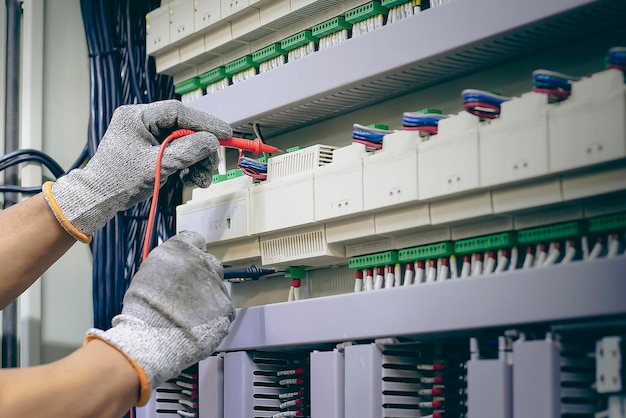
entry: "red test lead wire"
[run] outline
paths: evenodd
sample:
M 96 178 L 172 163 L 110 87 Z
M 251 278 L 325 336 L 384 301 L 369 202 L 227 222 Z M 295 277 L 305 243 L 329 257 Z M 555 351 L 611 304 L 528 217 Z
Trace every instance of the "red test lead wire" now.
M 158 196 L 160 187 L 161 169 L 161 165 L 164 151 L 166 147 L 172 140 L 195 133 L 195 131 L 187 129 L 179 129 L 167 136 L 161 145 L 157 158 L 154 187 L 152 200 L 147 224 L 142 257 L 142 261 L 146 259 L 150 250 L 151 237 L 156 209 L 158 202 Z M 260 152 L 265 152 L 269 153 L 279 151 L 276 147 L 265 144 L 258 138 L 251 140 L 240 138 L 232 137 L 227 139 L 218 139 L 220 145 L 227 147 L 240 149 L 245 151 L 249 151 L 256 155 Z
M 158 202 L 158 198 L 160 186 L 161 170 L 162 159 L 166 147 L 172 140 L 195 133 L 194 131 L 186 129 L 180 129 L 173 132 L 168 136 L 165 139 L 161 145 L 157 158 L 156 167 L 155 178 L 152 201 L 150 208 L 145 237 L 142 258 L 142 262 L 146 259 L 150 250 L 150 246 L 152 237 L 152 231 L 154 222 L 154 218 Z

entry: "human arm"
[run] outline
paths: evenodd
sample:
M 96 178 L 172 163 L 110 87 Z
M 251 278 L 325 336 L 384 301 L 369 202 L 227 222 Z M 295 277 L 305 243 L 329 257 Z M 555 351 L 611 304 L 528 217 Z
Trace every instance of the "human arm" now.
M 221 264 L 216 258 L 204 251 L 205 241 L 198 233 L 182 232 L 154 249 L 139 269 L 125 295 L 122 313 L 114 318 L 112 328 L 106 331 L 94 329 L 88 331 L 84 346 L 68 357 L 50 365 L 24 369 L 0 370 L 0 410 L 3 416 L 29 418 L 41 417 L 44 410 L 47 418 L 119 417 L 134 404 L 144 404 L 153 390 L 163 382 L 176 376 L 183 370 L 210 355 L 228 332 L 228 328 L 234 316 L 234 310 L 227 291 L 222 283 L 223 271 Z
M 27 200 L 23 201 L 0 212 L 0 231 L 2 231 L 0 242 L 0 309 L 5 307 L 25 290 L 49 267 L 59 258 L 77 241 L 63 230 L 41 193 Z
M 161 178 L 164 183 L 169 175 L 179 172 L 184 184 L 208 187 L 218 163 L 218 140 L 232 136 L 231 128 L 224 122 L 172 99 L 145 105 L 122 106 L 116 110 L 98 150 L 86 167 L 74 170 L 59 179 L 53 184 L 46 184 L 43 193 L 0 212 L 0 308 L 4 307 L 31 285 L 44 271 L 67 251 L 77 239 L 89 241 L 91 234 L 101 227 L 118 212 L 133 206 L 149 197 L 153 188 L 157 155 L 162 141 L 171 131 L 182 128 L 194 130 L 198 133 L 173 141 L 164 152 Z
M 133 367 L 119 351 L 101 341 L 95 341 L 82 347 L 67 357 L 46 365 L 21 369 L 0 369 L 0 409 L 2 416 L 27 418 L 44 416 L 73 418 L 92 417 L 121 417 L 137 401 L 139 380 Z

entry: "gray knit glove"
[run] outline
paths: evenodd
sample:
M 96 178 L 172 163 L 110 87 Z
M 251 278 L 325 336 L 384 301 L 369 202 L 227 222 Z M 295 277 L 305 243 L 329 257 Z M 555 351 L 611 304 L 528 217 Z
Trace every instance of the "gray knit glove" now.
M 43 188 L 46 199 L 62 226 L 79 241 L 89 242 L 92 233 L 103 226 L 119 211 L 125 210 L 147 199 L 153 191 L 157 158 L 161 142 L 173 131 L 179 129 L 190 129 L 198 133 L 171 141 L 164 152 L 161 171 L 161 186 L 167 181 L 168 176 L 180 170 L 181 179 L 188 186 L 195 185 L 205 188 L 209 186 L 213 175 L 217 172 L 219 139 L 232 137 L 232 131 L 228 124 L 217 118 L 187 106 L 176 100 L 167 100 L 144 105 L 121 106 L 115 111 L 109 126 L 94 156 L 84 168 L 73 170 L 53 183 L 47 182 Z
M 186 368 L 210 355 L 228 333 L 229 326 L 234 317 L 234 310 L 228 293 L 222 282 L 223 268 L 219 260 L 204 251 L 205 241 L 201 235 L 194 232 L 182 232 L 152 250 L 134 277 L 124 297 L 122 313 L 113 318 L 112 327 L 106 331 L 92 329 L 87 332 L 86 343 L 94 339 L 100 339 L 115 347 L 125 355 L 138 372 L 141 385 L 141 390 L 137 406 L 144 405 L 155 388 L 167 380 L 177 376 Z

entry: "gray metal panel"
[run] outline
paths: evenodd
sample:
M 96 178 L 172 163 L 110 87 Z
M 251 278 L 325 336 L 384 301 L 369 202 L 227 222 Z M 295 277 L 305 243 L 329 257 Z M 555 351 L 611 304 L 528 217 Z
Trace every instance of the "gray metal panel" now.
M 496 359 L 491 359 L 487 360 L 470 360 L 467 364 L 467 388 L 468 416 L 487 418 L 512 418 L 512 366 L 502 360 Z
M 247 352 L 234 352 L 232 353 L 225 353 L 223 362 L 224 368 L 224 418 L 249 418 L 253 416 L 254 399 L 253 380 L 254 365 Z
M 310 353 L 310 388 L 311 410 L 311 418 L 344 418 L 344 354 L 337 351 L 325 352 L 316 352 Z
M 267 132 L 283 132 L 402 94 L 422 88 L 569 40 L 574 40 L 590 33 L 604 31 L 619 27 L 625 11 L 623 2 L 583 0 L 563 0 L 559 1 L 529 0 L 522 2 L 511 0 L 462 0 L 428 10 L 370 33 L 316 53 L 194 101 L 191 105 L 221 118 L 238 130 L 249 130 L 251 121 L 259 121 Z M 398 40 L 429 39 L 416 47 L 407 47 Z M 373 50 L 376 55 L 376 60 L 367 60 L 367 65 L 353 65 L 371 56 Z M 593 10 L 582 10 L 592 4 Z M 573 15 L 565 15 L 574 10 Z
M 513 344 L 513 355 L 514 359 L 513 374 L 513 417 L 518 418 L 560 418 L 560 374 L 559 353 L 553 342 L 549 340 L 541 340 L 539 341 L 518 341 Z
M 157 416 L 156 411 L 157 407 L 156 398 L 156 392 L 152 392 L 149 400 L 146 405 L 142 407 L 136 408 L 135 413 L 136 411 L 136 418 L 156 418 Z
M 366 344 L 362 345 L 347 346 L 344 351 L 345 357 L 345 418 L 380 418 L 382 414 L 382 354 L 378 347 L 373 344 Z
M 203 418 L 223 418 L 224 414 L 224 388 L 223 365 L 223 358 L 216 356 L 212 356 L 198 363 L 198 382 L 199 388 L 198 393 L 199 415 Z
M 626 314 L 626 305 L 622 296 L 626 293 L 626 256 L 612 259 L 603 259 L 552 266 L 548 268 L 508 272 L 489 276 L 461 279 L 367 292 L 355 293 L 240 309 L 228 335 L 219 347 L 219 352 L 266 347 L 291 346 L 376 338 L 391 336 L 405 336 L 544 322 L 548 322 L 622 314 Z M 364 321 L 370 316 L 376 306 L 376 321 Z

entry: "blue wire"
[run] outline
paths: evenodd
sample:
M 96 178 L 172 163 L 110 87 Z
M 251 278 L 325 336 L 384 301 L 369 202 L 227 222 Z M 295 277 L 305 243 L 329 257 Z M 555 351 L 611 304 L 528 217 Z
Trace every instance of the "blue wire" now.
M 437 125 L 438 123 L 441 119 L 437 118 L 415 118 L 404 116 L 403 118 L 403 122 L 422 124 L 426 124 Z
M 571 90 L 571 84 L 569 80 L 541 74 L 537 74 L 533 76 L 534 83 L 538 83 L 545 84 L 549 86 L 556 86 L 564 89 Z M 554 87 L 549 87 L 552 88 Z
M 468 94 L 463 94 L 463 100 L 465 101 L 469 99 L 476 99 L 482 102 L 493 104 L 495 105 L 499 105 L 508 100 L 504 99 L 500 99 L 490 96 L 483 95 L 475 93 L 466 93 Z
M 371 133 L 367 132 L 359 131 L 353 131 L 352 134 L 353 138 L 371 141 L 382 141 L 384 136 L 384 134 Z

